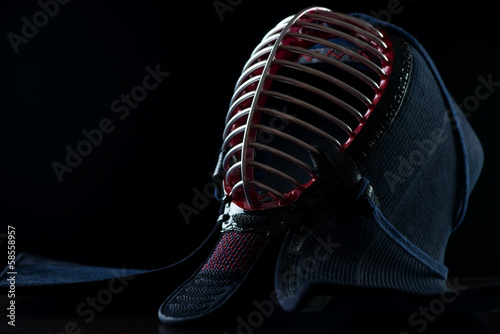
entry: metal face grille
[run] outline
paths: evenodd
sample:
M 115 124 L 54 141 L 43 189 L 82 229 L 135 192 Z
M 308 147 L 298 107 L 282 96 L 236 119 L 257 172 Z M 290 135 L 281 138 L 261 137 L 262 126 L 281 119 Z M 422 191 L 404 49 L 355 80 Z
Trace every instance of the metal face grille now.
M 365 21 L 324 8 L 315 7 L 306 9 L 282 21 L 263 38 L 246 63 L 237 82 L 226 119 L 226 124 L 223 135 L 223 168 L 225 172 L 224 189 L 233 202 L 243 209 L 255 210 L 287 205 L 293 202 L 315 179 L 308 152 L 319 148 L 331 151 L 345 150 L 360 131 L 381 97 L 388 82 L 393 61 L 392 45 L 388 36 Z

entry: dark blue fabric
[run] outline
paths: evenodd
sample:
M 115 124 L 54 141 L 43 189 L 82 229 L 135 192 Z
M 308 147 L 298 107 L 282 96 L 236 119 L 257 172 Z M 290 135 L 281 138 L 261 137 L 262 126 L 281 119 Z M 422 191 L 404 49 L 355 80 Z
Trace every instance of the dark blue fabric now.
M 376 222 L 385 233 L 391 239 L 409 254 L 416 259 L 430 270 L 435 273 L 441 278 L 446 280 L 448 272 L 447 268 L 442 264 L 433 259 L 410 241 L 393 226 L 383 215 L 377 205 L 375 205 L 370 199 L 370 203 L 373 208 L 374 212 L 373 214 Z
M 361 174 L 370 182 L 379 201 L 378 205 L 364 196 L 357 201 L 368 202 L 372 210 L 370 215 L 332 196 L 327 206 L 310 213 L 304 218 L 305 231 L 289 233 L 282 249 L 276 271 L 276 289 L 282 292 L 281 303 L 285 309 L 294 310 L 302 301 L 302 291 L 309 291 L 311 286 L 327 283 L 338 286 L 383 289 L 424 296 L 438 295 L 448 290 L 446 283 L 448 271 L 444 264 L 445 249 L 451 233 L 460 225 L 466 210 L 469 195 L 480 174 L 483 161 L 483 151 L 479 140 L 449 93 L 429 55 L 413 37 L 399 27 L 376 20 L 363 14 L 353 14 L 360 18 L 380 26 L 387 32 L 402 36 L 409 42 L 412 59 L 409 85 L 398 114 L 367 160 L 360 167 Z M 323 244 L 338 244 L 335 249 L 329 249 L 329 257 L 325 261 L 317 255 Z
M 82 283 L 95 281 L 108 280 L 112 278 L 124 276 L 130 276 L 144 273 L 148 270 L 140 269 L 134 269 L 106 267 L 92 266 L 75 263 L 60 261 L 44 257 L 26 253 L 22 253 L 16 259 L 16 286 L 36 286 L 42 284 L 47 285 L 68 284 L 78 282 Z M 6 268 L 0 275 L 0 285 L 4 285 L 8 284 L 5 278 L 10 277 L 8 268 Z
M 220 223 L 217 223 L 202 244 L 188 256 L 176 263 L 152 270 L 132 268 L 121 268 L 94 266 L 57 260 L 26 253 L 20 253 L 16 259 L 15 285 L 17 293 L 42 293 L 53 292 L 59 286 L 68 288 L 72 291 L 86 289 L 96 284 L 104 283 L 114 278 L 134 276 L 133 284 L 146 284 L 162 282 L 169 288 L 173 290 L 184 280 L 188 278 L 198 267 L 211 251 L 219 237 Z M 0 291 L 7 291 L 11 283 L 6 279 L 10 277 L 8 266 L 0 274 Z
M 461 181 L 463 185 L 461 192 L 462 201 L 460 209 L 458 210 L 456 220 L 454 224 L 454 230 L 458 227 L 464 218 L 470 193 L 479 176 L 481 170 L 483 159 L 483 153 L 481 145 L 474 132 L 464 117 L 462 112 L 447 89 L 443 80 L 440 75 L 438 70 L 431 57 L 420 43 L 410 34 L 403 29 L 390 23 L 378 20 L 371 16 L 361 13 L 353 13 L 350 15 L 358 17 L 370 23 L 379 25 L 385 28 L 393 31 L 405 37 L 420 53 L 424 58 L 434 77 L 443 93 L 450 114 L 451 120 L 456 126 L 458 141 L 457 143 L 461 150 L 460 154 L 461 164 L 459 167 L 463 172 L 463 177 Z M 469 160 L 472 160 L 477 163 L 471 165 Z M 476 168 L 471 171 L 471 167 Z M 470 155 L 474 155 L 471 159 Z
M 443 263 L 446 246 L 458 212 L 462 204 L 463 176 L 460 166 L 460 151 L 457 147 L 457 134 L 446 117 L 449 106 L 444 99 L 440 88 L 424 58 L 416 48 L 412 48 L 413 62 L 408 89 L 399 113 L 390 128 L 361 168 L 362 174 L 370 180 L 380 200 L 380 210 L 396 229 L 409 240 L 438 262 Z

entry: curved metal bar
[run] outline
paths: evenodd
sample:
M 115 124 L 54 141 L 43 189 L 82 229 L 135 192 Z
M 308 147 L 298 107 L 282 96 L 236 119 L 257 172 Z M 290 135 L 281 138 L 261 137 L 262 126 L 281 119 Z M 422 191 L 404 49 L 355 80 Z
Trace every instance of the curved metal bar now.
M 254 124 L 253 128 L 272 134 L 284 139 L 292 143 L 302 147 L 307 150 L 313 151 L 315 150 L 314 146 L 311 145 L 299 139 L 274 128 L 262 125 L 258 124 L 260 125 Z
M 266 54 L 271 52 L 274 46 L 268 46 L 268 47 L 258 51 L 251 57 L 247 61 L 243 67 L 242 71 L 241 69 L 242 75 L 240 75 L 240 78 L 244 78 L 243 73 L 244 72 L 258 59 Z M 234 86 L 237 87 L 238 87 L 238 85 Z
M 249 185 L 255 186 L 260 188 L 284 200 L 285 198 L 284 194 L 283 194 L 275 189 L 264 184 L 254 180 L 250 180 L 249 183 Z
M 237 130 L 235 129 L 231 130 L 231 127 L 239 120 L 244 117 L 247 117 L 249 112 L 249 108 L 246 109 L 241 111 L 235 114 L 227 123 L 224 129 L 223 134 L 223 138 L 226 138 L 231 132 Z M 223 146 L 224 147 L 225 147 L 224 143 Z M 225 139 L 224 142 L 225 144 Z
M 343 70 L 359 79 L 366 84 L 375 91 L 380 88 L 378 84 L 372 79 L 363 73 L 346 64 L 316 52 L 306 49 L 294 46 L 288 45 L 284 45 L 280 48 L 309 56 L 325 62 L 338 68 Z M 283 61 L 281 60 L 275 60 L 278 61 Z
M 294 123 L 322 137 L 323 137 L 329 141 L 334 145 L 336 149 L 340 148 L 341 144 L 338 140 L 329 134 L 322 130 L 314 126 L 291 115 L 286 114 L 272 109 L 262 107 L 264 108 L 259 108 L 259 111 L 263 112 L 270 115 L 280 118 L 282 118 L 286 120 Z
M 282 32 L 275 34 L 263 39 L 257 46 L 253 51 L 252 55 L 250 56 L 253 56 L 255 52 L 257 52 L 262 49 L 266 47 L 270 44 L 273 43 L 272 45 L 276 45 L 277 44 L 276 41 L 280 39 L 280 36 Z
M 301 186 L 300 182 L 294 178 L 287 174 L 277 169 L 256 161 L 251 161 L 250 163 L 249 161 L 249 166 L 261 169 L 276 175 L 286 180 L 292 184 L 293 186 L 297 187 Z
M 375 28 L 372 24 L 368 22 L 344 13 L 335 12 L 328 10 L 320 10 L 316 11 L 311 11 L 311 13 L 322 15 L 339 19 L 350 23 L 365 30 L 370 30 L 374 34 L 376 34 L 380 38 L 384 37 L 383 36 L 382 32 Z M 310 16 L 310 13 L 305 14 Z
M 296 23 L 301 26 L 311 28 L 338 36 L 358 46 L 367 50 L 374 55 L 381 61 L 388 61 L 388 59 L 385 55 L 375 48 L 369 44 L 349 34 L 347 34 L 337 29 L 332 28 L 321 25 L 315 23 L 303 21 L 300 21 Z
M 242 84 L 237 88 L 236 88 L 232 98 L 229 104 L 231 106 L 234 102 L 234 100 L 240 97 L 242 93 L 246 88 L 260 79 L 260 76 L 256 76 L 249 79 Z
M 353 87 L 339 80 L 334 77 L 313 68 L 304 65 L 289 61 L 285 60 L 275 60 L 275 63 L 284 66 L 305 72 L 306 73 L 316 76 L 338 87 L 351 94 L 361 102 L 368 108 L 372 105 L 372 101 L 362 93 Z
M 262 40 L 267 40 L 270 36 L 275 34 L 278 35 L 280 34 L 282 30 L 286 27 L 289 21 L 292 17 L 288 17 L 279 23 L 272 29 L 268 32 L 266 34 L 263 38 Z
M 226 123 L 235 115 L 234 112 L 239 105 L 240 105 L 242 101 L 253 98 L 255 95 L 255 91 L 251 91 L 239 97 L 238 98 L 230 107 L 228 112 L 226 116 Z
M 293 103 L 309 110 L 317 114 L 336 125 L 349 135 L 352 135 L 352 129 L 345 123 L 341 121 L 341 120 L 320 108 L 317 107 L 311 104 L 289 95 L 274 91 L 263 91 L 263 94 L 284 100 Z
M 308 40 L 308 41 L 323 45 L 330 48 L 340 51 L 350 56 L 369 68 L 380 76 L 385 76 L 386 74 L 383 69 L 378 66 L 377 65 L 361 55 L 355 52 L 336 43 L 326 40 L 322 38 L 302 33 L 294 33 L 290 32 L 288 35 L 295 38 L 299 39 Z
M 262 150 L 267 151 L 277 156 L 287 160 L 291 162 L 300 167 L 307 172 L 312 175 L 313 171 L 310 166 L 305 163 L 302 161 L 286 153 L 279 150 L 263 144 L 257 143 L 251 143 L 248 145 L 258 150 Z M 313 152 L 320 154 L 319 153 L 319 152 L 315 147 Z
M 288 83 L 307 90 L 316 94 L 332 102 L 347 111 L 352 115 L 359 121 L 361 120 L 363 116 L 360 112 L 350 105 L 338 98 L 324 91 L 313 86 L 297 80 L 292 78 L 279 75 L 269 75 L 268 77 L 277 81 Z
M 243 188 L 247 202 L 251 207 L 252 203 L 252 195 L 249 191 L 248 183 L 247 164 L 247 157 L 250 141 L 250 124 L 253 119 L 257 109 L 258 98 L 254 98 L 252 102 L 251 109 L 247 120 L 248 124 L 247 128 L 244 134 L 242 152 L 242 160 L 241 173 L 243 184 Z M 280 36 L 272 35 L 259 44 L 258 48 L 269 43 L 268 40 L 274 41 L 274 45 L 281 45 L 284 38 L 288 35 L 287 33 L 293 25 L 303 14 L 312 9 L 307 9 L 298 13 L 288 21 L 279 35 Z M 269 73 L 272 65 L 272 61 L 268 61 L 263 69 L 262 76 L 264 80 L 260 80 L 256 90 L 256 96 L 258 97 L 264 89 L 265 78 Z M 269 59 L 274 60 L 279 48 L 275 46 L 269 55 Z
M 229 159 L 233 157 L 234 156 L 236 152 L 241 151 L 243 144 L 241 143 L 237 145 L 236 145 L 230 149 L 224 157 L 223 162 L 223 164 L 222 164 L 225 170 L 228 170 L 229 168 Z M 241 164 L 241 162 L 238 163 Z
M 229 185 L 229 180 L 233 173 L 240 170 L 241 166 L 241 161 L 240 161 L 231 166 L 227 171 L 224 180 L 224 182 Z M 234 188 L 234 185 L 233 186 Z
M 370 23 L 363 21 L 363 26 L 361 27 L 357 25 L 351 20 L 347 20 L 346 17 L 348 17 L 348 19 L 352 19 L 354 17 L 347 15 L 343 15 L 341 20 L 337 17 L 331 12 L 329 13 L 325 12 L 320 14 L 318 13 L 308 13 L 304 16 L 318 20 L 324 21 L 341 27 L 350 31 L 353 31 L 369 40 L 371 40 L 385 49 L 387 48 L 387 44 L 382 40 L 383 34 L 372 25 Z M 335 21 L 330 21 L 331 18 Z

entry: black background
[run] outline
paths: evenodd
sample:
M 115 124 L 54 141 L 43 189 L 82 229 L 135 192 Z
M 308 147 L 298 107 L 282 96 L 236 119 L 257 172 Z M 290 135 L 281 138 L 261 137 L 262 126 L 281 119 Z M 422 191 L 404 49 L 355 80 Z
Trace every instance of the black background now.
M 17 227 L 17 250 L 89 264 L 122 267 L 156 268 L 172 263 L 191 252 L 215 223 L 219 205 L 214 199 L 187 223 L 179 212 L 179 204 L 193 206 L 194 188 L 201 190 L 209 183 L 221 137 L 225 116 L 235 83 L 246 60 L 263 35 L 284 18 L 307 6 L 318 5 L 342 12 L 379 12 L 387 9 L 393 1 L 232 1 L 236 5 L 219 17 L 211 1 L 106 1 L 72 0 L 59 9 L 27 44 L 20 44 L 17 55 L 6 35 L 11 32 L 21 35 L 24 15 L 32 22 L 33 15 L 41 9 L 36 1 L 2 0 L 0 7 L 1 40 L 0 45 L 0 155 L 0 205 L 1 233 L 6 233 L 8 224 Z M 396 15 L 382 17 L 412 33 L 424 46 L 433 58 L 452 95 L 460 102 L 475 93 L 479 75 L 500 82 L 500 67 L 497 50 L 498 16 L 492 2 L 484 0 L 458 2 L 448 1 L 400 0 Z M 451 238 L 446 259 L 451 276 L 500 276 L 498 197 L 499 182 L 497 176 L 500 91 L 496 91 L 471 114 L 469 119 L 483 143 L 486 157 L 483 173 L 470 201 L 470 207 L 463 225 Z M 112 133 L 104 135 L 103 140 L 60 184 L 51 166 L 54 161 L 64 163 L 67 145 L 75 148 L 84 137 L 81 131 L 97 128 L 102 118 L 110 118 L 116 127 Z M 142 82 L 147 66 L 157 66 L 170 75 L 121 121 L 110 108 L 112 102 Z

